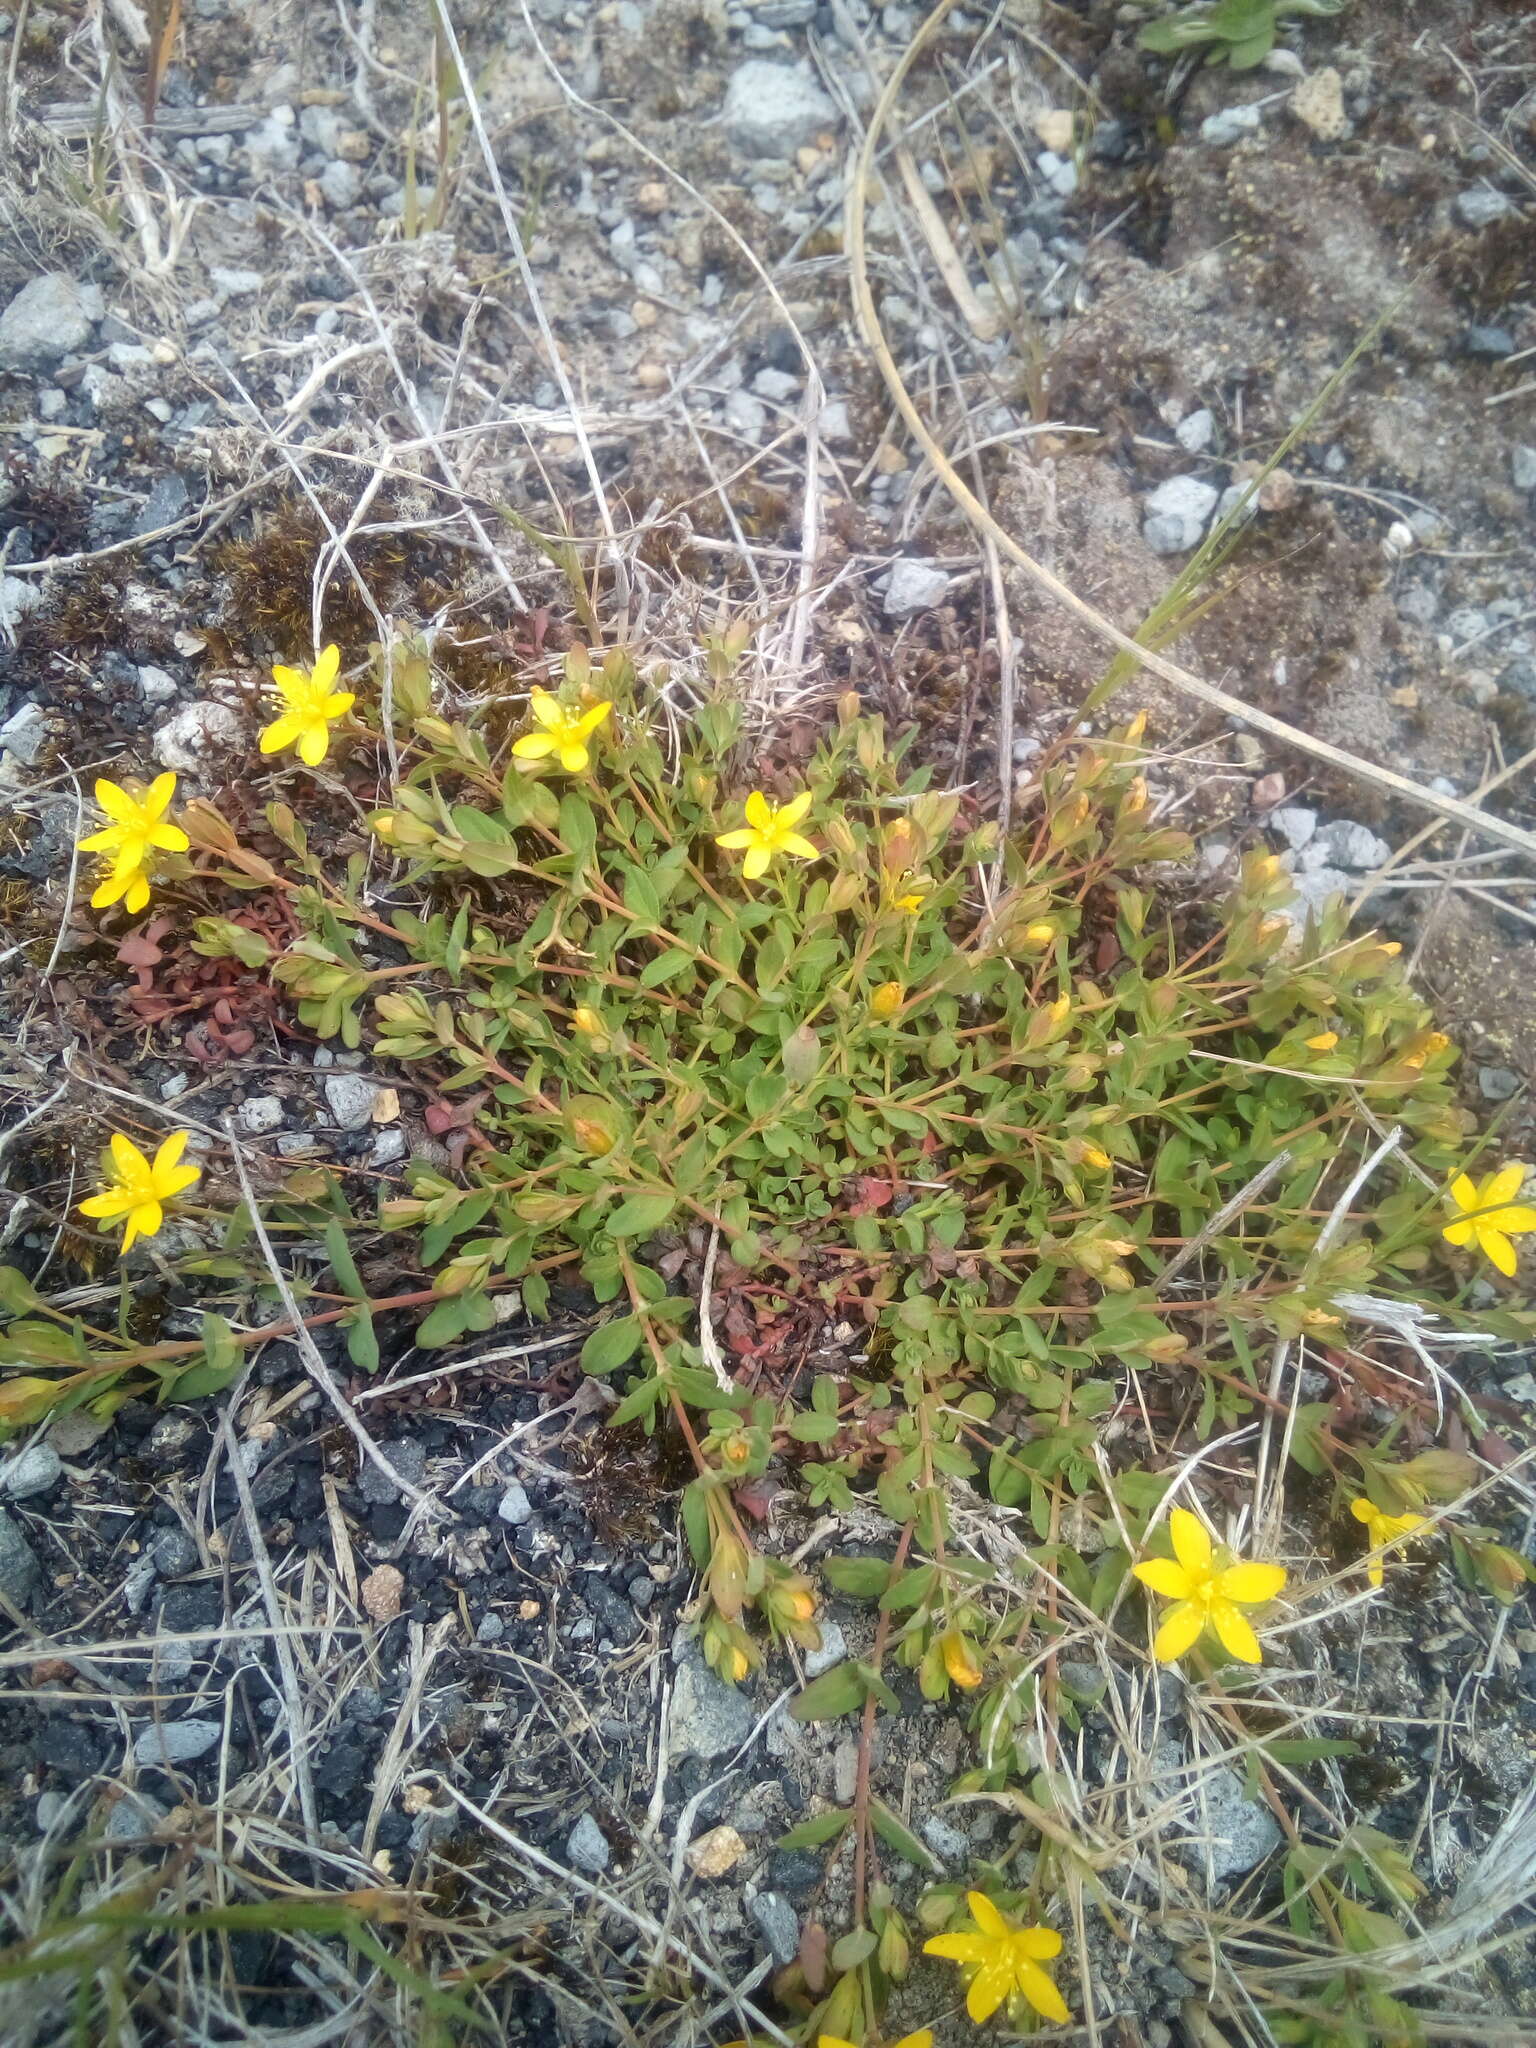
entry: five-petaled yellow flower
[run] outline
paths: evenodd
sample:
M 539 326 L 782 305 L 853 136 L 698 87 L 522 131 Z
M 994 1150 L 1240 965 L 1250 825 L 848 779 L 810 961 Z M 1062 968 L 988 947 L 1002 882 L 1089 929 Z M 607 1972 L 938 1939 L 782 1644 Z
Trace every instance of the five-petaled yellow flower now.
M 1382 1510 L 1366 1497 L 1360 1497 L 1351 1502 L 1351 1515 L 1365 1526 L 1370 1546 L 1374 1550 L 1425 1525 L 1427 1518 L 1410 1512 L 1394 1515 Z M 1383 1560 L 1375 1558 L 1366 1566 L 1370 1586 L 1381 1587 L 1384 1582 Z
M 123 1133 L 113 1133 L 106 1162 L 106 1184 L 103 1191 L 81 1202 L 81 1212 L 92 1217 L 126 1224 L 122 1250 L 125 1255 L 139 1236 L 154 1236 L 164 1221 L 164 1204 L 201 1178 L 200 1168 L 179 1162 L 190 1135 L 185 1129 L 171 1132 L 150 1161 Z
M 356 701 L 354 693 L 334 689 L 340 668 L 340 649 L 333 643 L 320 652 L 311 670 L 276 664 L 272 668 L 273 685 L 284 706 L 283 712 L 261 732 L 259 743 L 262 754 L 272 754 L 295 744 L 303 764 L 314 768 L 324 760 L 330 744 L 330 725 L 345 715 Z
M 1209 1625 L 1229 1655 L 1250 1665 L 1262 1662 L 1259 1640 L 1239 1608 L 1264 1604 L 1283 1590 L 1288 1574 L 1278 1565 L 1253 1562 L 1216 1563 L 1210 1536 L 1199 1518 L 1185 1509 L 1173 1509 L 1168 1519 L 1175 1559 L 1154 1558 L 1133 1567 L 1134 1575 L 1154 1592 L 1177 1603 L 1166 1613 L 1153 1643 L 1154 1656 L 1161 1662 L 1173 1662 L 1186 1653 Z
M 612 709 L 612 702 L 604 701 L 583 712 L 571 712 L 552 694 L 536 686 L 530 692 L 529 709 L 539 729 L 524 735 L 515 742 L 512 750 L 515 757 L 525 760 L 538 760 L 553 755 L 566 773 L 579 774 L 588 767 L 590 760 L 588 741 L 596 729 L 608 719 Z
M 1519 1261 L 1510 1237 L 1536 1231 L 1536 1208 L 1513 1200 L 1522 1190 L 1527 1169 L 1522 1163 L 1509 1163 L 1475 1184 L 1466 1174 L 1458 1174 L 1451 1183 L 1450 1196 L 1463 1216 L 1443 1229 L 1442 1236 L 1453 1245 L 1462 1246 L 1474 1242 L 1504 1276 L 1514 1276 Z
M 745 801 L 746 826 L 716 836 L 717 845 L 731 851 L 746 850 L 742 873 L 751 882 L 763 877 L 775 857 L 784 853 L 803 860 L 819 859 L 819 850 L 794 829 L 809 810 L 812 799 L 809 791 L 804 791 L 781 806 L 772 805 L 762 791 L 753 791 Z
M 127 910 L 134 915 L 146 906 L 151 891 L 147 870 L 152 850 L 185 851 L 189 844 L 187 834 L 164 817 L 176 789 L 177 776 L 167 771 L 156 778 L 141 797 L 109 780 L 99 778 L 94 785 L 95 800 L 111 821 L 106 827 L 78 841 L 80 850 L 102 854 L 107 873 L 90 898 L 93 907 L 103 908 L 123 898 Z
M 1040 1965 L 1061 1952 L 1061 1935 L 1048 1928 L 1016 1928 L 983 1892 L 969 1891 L 966 1896 L 975 1931 L 937 1935 L 925 1943 L 923 1952 L 974 1967 L 967 1994 L 966 2009 L 971 2020 L 980 2026 L 1007 2001 L 1020 1996 L 1036 2013 L 1059 2025 L 1070 2023 L 1071 2015 L 1051 1978 Z

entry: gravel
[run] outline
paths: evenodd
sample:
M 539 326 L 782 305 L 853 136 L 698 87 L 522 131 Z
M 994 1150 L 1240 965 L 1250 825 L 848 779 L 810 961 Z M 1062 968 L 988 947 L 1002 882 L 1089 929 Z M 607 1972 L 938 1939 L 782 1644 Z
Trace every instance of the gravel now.
M 934 607 L 942 601 L 950 586 L 951 576 L 931 561 L 902 557 L 892 565 L 884 593 L 884 610 L 887 617 L 898 619 L 907 618 Z
M 1504 195 L 1490 188 L 1478 187 L 1459 194 L 1454 204 L 1455 215 L 1462 224 L 1475 230 L 1480 230 L 1505 217 L 1511 210 L 1510 202 Z
M 822 1642 L 818 1649 L 806 1652 L 804 1660 L 807 1677 L 813 1679 L 845 1659 L 849 1653 L 843 1629 L 835 1619 L 825 1619 L 821 1625 Z
M 154 734 L 152 745 L 154 757 L 166 768 L 195 777 L 202 775 L 210 766 L 210 757 L 240 747 L 244 738 L 242 722 L 232 708 L 215 700 L 196 700 L 181 709 Z
M 1467 355 L 1484 360 L 1501 360 L 1515 353 L 1517 344 L 1511 329 L 1494 324 L 1473 324 L 1464 329 L 1463 346 Z
M 1278 1846 L 1282 1838 L 1280 1828 L 1269 1810 L 1249 1800 L 1240 1777 L 1231 1771 L 1218 1771 L 1200 1782 L 1200 1832 L 1212 1838 L 1193 1853 L 1208 1857 L 1211 1876 L 1218 1882 L 1243 1875 Z
M 426 1446 L 412 1438 L 381 1441 L 379 1450 L 401 1478 L 418 1487 L 424 1475 L 426 1460 Z M 360 1480 L 360 1490 L 364 1499 L 372 1505 L 395 1505 L 402 1497 L 400 1491 L 370 1459 L 364 1465 Z
M 1199 544 L 1206 522 L 1221 496 L 1216 486 L 1194 475 L 1179 475 L 1165 481 L 1149 494 L 1145 501 L 1144 539 L 1153 552 L 1164 555 L 1186 552 Z
M 764 1890 L 751 1901 L 749 1908 L 752 1919 L 762 1935 L 776 1964 L 782 1968 L 793 1961 L 798 1954 L 800 1937 L 798 1920 L 791 1902 L 780 1892 Z
M 566 1842 L 566 1859 L 577 1869 L 590 1875 L 601 1875 L 608 1869 L 611 1857 L 610 1846 L 602 1831 L 590 1813 L 584 1813 L 571 1830 Z
M 1292 852 L 1299 852 L 1312 840 L 1317 830 L 1318 821 L 1316 812 L 1302 807 L 1283 807 L 1273 812 L 1268 821 L 1271 828 L 1281 834 Z
M 750 1700 L 738 1689 L 725 1683 L 706 1665 L 697 1649 L 691 1646 L 684 1653 L 677 1670 L 668 1722 L 668 1749 L 674 1758 L 692 1755 L 708 1760 L 736 1750 L 749 1738 L 756 1721 Z
M 45 369 L 88 344 L 94 324 L 102 318 L 103 306 L 98 288 L 80 283 L 65 272 L 51 272 L 33 279 L 14 296 L 0 317 L 0 370 L 30 372 Z
M 1510 1069 L 1496 1066 L 1479 1066 L 1478 1071 L 1478 1083 L 1481 1094 L 1487 1101 L 1500 1102 L 1512 1099 L 1520 1089 L 1521 1083 L 1519 1075 Z
M 381 1085 L 352 1072 L 339 1072 L 328 1076 L 323 1083 L 323 1090 L 331 1115 L 340 1128 L 347 1130 L 363 1129 L 371 1122 L 374 1107 L 381 1090 Z
M 498 1516 L 504 1522 L 516 1528 L 532 1520 L 534 1509 L 525 1488 L 516 1480 L 508 1484 L 498 1503 Z
M 826 130 L 835 129 L 841 120 L 836 107 L 812 76 L 801 70 L 762 59 L 752 59 L 739 66 L 729 81 L 722 118 L 728 139 L 741 154 L 756 159 L 784 159 L 812 143 Z
M 1187 415 L 1177 426 L 1174 431 L 1176 441 L 1187 453 L 1196 454 L 1205 450 L 1210 444 L 1214 435 L 1214 417 L 1209 409 L 1202 408 Z
M 25 1607 L 41 1586 L 43 1573 L 36 1557 L 17 1523 L 0 1509 L 0 1591 L 16 1606 Z
M 141 1731 L 134 1744 L 134 1758 L 141 1765 L 173 1766 L 193 1761 L 205 1755 L 219 1743 L 223 1735 L 223 1722 L 211 1719 L 190 1718 L 180 1721 L 151 1726 Z
M 1517 444 L 1511 451 L 1511 466 L 1512 480 L 1516 488 L 1522 491 L 1536 490 L 1536 446 Z
M 284 1120 L 284 1105 L 280 1097 L 268 1095 L 249 1098 L 238 1109 L 236 1120 L 241 1130 L 252 1135 L 264 1135 L 278 1128 Z
M 1307 846 L 1302 866 L 1310 870 L 1327 866 L 1365 871 L 1380 867 L 1391 858 L 1391 847 L 1362 823 L 1337 819 L 1322 827 Z
M 1262 120 L 1260 109 L 1256 106 L 1240 106 L 1222 110 L 1205 118 L 1202 122 L 1199 132 L 1202 141 L 1214 147 L 1230 147 L 1261 128 Z
M 0 1470 L 0 1491 L 12 1499 L 24 1499 L 50 1490 L 62 1477 L 63 1465 L 58 1452 L 50 1444 L 40 1443 L 26 1448 Z

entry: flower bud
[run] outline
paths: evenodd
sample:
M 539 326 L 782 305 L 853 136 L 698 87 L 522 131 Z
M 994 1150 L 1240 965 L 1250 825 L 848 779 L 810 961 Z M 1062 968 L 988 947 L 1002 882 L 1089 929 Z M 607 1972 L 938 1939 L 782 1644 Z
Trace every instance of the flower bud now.
M 1326 1031 L 1304 1040 L 1305 1048 L 1322 1053 L 1332 1051 L 1339 1042 L 1338 1033 Z
M 1042 948 L 1051 944 L 1056 936 L 1056 928 L 1052 923 L 1045 921 L 1030 923 L 1022 932 L 1022 943 L 1032 948 Z
M 588 1041 L 593 1052 L 601 1054 L 611 1050 L 613 1041 L 599 1013 L 589 1005 L 579 1005 L 572 1014 L 572 1030 Z
M 869 1006 L 872 1016 L 883 1020 L 894 1016 L 901 1008 L 904 998 L 904 990 L 901 982 L 889 981 L 878 986 L 871 995 Z
M 945 1671 L 952 1683 L 965 1689 L 973 1689 L 981 1683 L 982 1669 L 973 1644 L 956 1628 L 951 1628 L 940 1638 L 940 1649 Z

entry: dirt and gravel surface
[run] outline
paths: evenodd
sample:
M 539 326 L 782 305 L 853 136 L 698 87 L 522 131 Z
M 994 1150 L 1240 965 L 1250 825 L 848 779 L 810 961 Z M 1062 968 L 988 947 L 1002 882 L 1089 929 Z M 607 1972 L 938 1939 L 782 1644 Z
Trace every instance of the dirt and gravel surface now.
M 295 1170 L 331 1165 L 359 1210 L 454 1134 L 398 1077 L 315 1041 L 257 977 L 189 954 L 150 919 L 103 936 L 70 858 L 91 776 L 172 769 L 241 825 L 278 789 L 252 767 L 265 670 L 323 643 L 427 631 L 443 708 L 520 703 L 548 657 L 583 636 L 566 576 L 529 535 L 570 534 L 610 636 L 685 671 L 725 611 L 761 620 L 748 680 L 779 758 L 802 757 L 829 701 L 849 687 L 903 725 L 978 814 L 1029 796 L 1032 760 L 1104 671 L 1108 651 L 978 541 L 896 417 L 851 309 L 841 227 L 852 148 L 920 13 L 858 0 L 458 0 L 437 23 L 425 0 L 189 0 L 147 124 L 152 12 L 114 0 L 1 14 L 14 89 L 0 190 L 0 1246 L 51 1295 L 115 1316 L 116 1282 L 71 1215 L 110 1125 L 190 1127 L 212 1208 Z M 325 1327 L 320 1351 L 394 1471 L 447 1511 L 424 1518 L 358 1451 L 293 1344 L 272 1342 L 220 1402 L 62 1419 L 1 1467 L 0 1857 L 13 1937 L 36 1933 L 82 1840 L 84 1896 L 248 1905 L 284 1886 L 420 1886 L 437 1961 L 474 1969 L 495 1929 L 494 2011 L 508 2041 L 714 2043 L 769 2028 L 773 1974 L 847 1909 L 847 1871 L 777 1838 L 852 1786 L 850 1724 L 792 1724 L 788 1661 L 731 1691 L 691 1648 L 671 1452 L 605 1426 L 574 1299 L 550 1329 L 508 1320 L 452 1354 L 414 1352 L 404 1318 L 379 1380 L 363 1380 Z M 1016 3 L 953 13 L 904 88 L 869 216 L 879 319 L 934 432 L 1022 545 L 1125 630 L 1141 622 L 1246 477 L 1306 418 L 1177 658 L 1254 706 L 1440 793 L 1468 797 L 1536 744 L 1536 50 L 1520 7 L 1368 0 L 1286 28 L 1263 69 L 1173 68 L 1136 47 L 1137 7 Z M 1536 1992 L 1527 1946 L 1481 1958 L 1431 1930 L 1523 1926 L 1532 1879 L 1488 1847 L 1529 1789 L 1536 1731 L 1536 1631 L 1424 1557 L 1280 1652 L 1286 1702 L 1365 1745 L 1308 1777 L 1310 1800 L 1410 1841 L 1425 1885 L 1424 1999 L 1478 2015 L 1478 2040 L 1532 2039 Z M 1536 1139 L 1536 880 L 1522 856 L 1449 832 L 1408 845 L 1432 817 L 1154 685 L 1161 800 L 1202 835 L 1194 897 L 1261 841 L 1286 857 L 1302 908 L 1343 890 L 1396 936 L 1465 1056 L 1465 1098 L 1516 1157 Z M 1119 1935 L 1092 1915 L 1071 2003 L 1119 2046 L 1267 2039 L 1227 2003 L 1221 1947 L 1264 1919 L 1279 1828 L 1232 1770 L 1224 1728 L 1180 1677 L 1084 1664 L 1066 1772 L 1109 1875 Z M 123 2041 L 404 2041 L 401 1993 L 355 1951 L 246 1925 L 122 1965 Z M 875 1786 L 924 1843 L 931 1870 L 891 1861 L 899 1896 L 983 1862 L 1017 1874 L 1021 1829 L 1004 1802 L 944 1803 L 973 1752 L 963 1719 L 898 1683 L 901 1713 L 881 1720 Z M 197 1334 L 199 1287 L 167 1257 L 214 1241 L 195 1219 L 135 1257 L 130 1315 L 164 1338 Z M 1530 1355 L 1505 1349 L 1460 1369 L 1518 1452 L 1536 1399 Z M 782 1493 L 763 1528 L 785 1556 L 890 1544 L 879 1518 L 839 1528 Z M 72 2039 L 66 1990 L 0 1974 L 7 2041 Z M 950 1972 L 920 1964 L 890 2020 L 967 2039 Z M 868 1643 L 868 1611 L 834 1601 L 811 1673 Z M 1016 1555 L 1007 1519 L 965 1500 L 957 1514 L 977 1556 Z M 1503 817 L 1536 828 L 1525 772 L 1488 799 Z M 339 830 L 368 799 L 335 783 L 317 801 Z M 1505 1505 L 1518 1539 L 1531 1498 L 1516 1470 Z

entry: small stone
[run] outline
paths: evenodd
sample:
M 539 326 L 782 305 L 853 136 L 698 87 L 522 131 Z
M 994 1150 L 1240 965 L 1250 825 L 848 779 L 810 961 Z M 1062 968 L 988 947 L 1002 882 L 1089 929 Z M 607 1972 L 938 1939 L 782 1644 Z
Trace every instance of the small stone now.
M 159 1575 L 165 1578 L 179 1578 L 195 1570 L 199 1562 L 199 1552 L 195 1540 L 181 1527 L 170 1527 L 157 1532 L 146 1547 L 146 1554 Z
M 780 31 L 809 25 L 815 17 L 819 0 L 758 0 L 753 10 L 759 22 L 771 30 Z
M 1217 487 L 1203 479 L 1186 474 L 1173 477 L 1156 487 L 1145 500 L 1145 510 L 1149 515 L 1187 518 L 1203 524 L 1217 503 L 1219 494 Z
M 368 1165 L 375 1167 L 380 1167 L 398 1162 L 406 1157 L 409 1150 L 409 1141 L 405 1131 L 397 1126 L 380 1130 L 372 1145 L 368 1157 Z
M 767 411 L 761 400 L 744 391 L 735 391 L 727 400 L 723 409 L 723 415 L 726 426 L 746 438 L 756 441 L 762 438 L 768 423 Z
M 170 471 L 156 480 L 134 522 L 132 532 L 135 537 L 144 537 L 171 526 L 183 517 L 190 502 L 190 492 L 184 479 L 175 471 Z
M 1312 840 L 1317 830 L 1317 813 L 1302 807 L 1284 807 L 1271 813 L 1268 822 L 1270 826 L 1281 834 L 1292 852 L 1298 852 Z
M 150 1835 L 167 1814 L 167 1807 L 147 1793 L 137 1788 L 131 1791 L 125 1790 L 109 1809 L 103 1829 L 103 1840 L 108 1843 L 122 1843 Z
M 17 1523 L 5 1512 L 0 1510 L 0 1590 L 16 1607 L 25 1607 L 42 1584 L 42 1573 L 36 1557 Z
M 61 1821 L 70 1808 L 69 1794 L 49 1789 L 38 1797 L 35 1808 L 35 1823 L 39 1834 L 46 1834 Z
M 532 1520 L 534 1509 L 525 1488 L 518 1481 L 512 1481 L 507 1486 L 498 1503 L 498 1516 L 504 1522 L 516 1528 Z
M 821 1623 L 821 1643 L 817 1649 L 806 1652 L 804 1661 L 807 1678 L 815 1678 L 847 1657 L 848 1649 L 843 1629 L 837 1620 L 828 1618 Z
M 1480 1066 L 1478 1070 L 1478 1080 L 1480 1092 L 1487 1101 L 1500 1102 L 1512 1099 L 1517 1093 L 1521 1085 L 1520 1076 L 1510 1069 L 1494 1066 Z
M 1308 848 L 1307 867 L 1327 865 L 1356 870 L 1372 870 L 1385 864 L 1391 857 L 1391 847 L 1364 825 L 1349 820 L 1336 820 L 1320 829 Z
M 244 737 L 241 720 L 229 706 L 214 700 L 195 700 L 178 712 L 152 736 L 153 755 L 165 768 L 198 777 L 209 767 L 210 757 L 239 747 Z
M 150 1766 L 173 1766 L 193 1761 L 205 1755 L 219 1743 L 223 1735 L 223 1722 L 214 1719 L 191 1718 L 180 1721 L 154 1725 L 143 1730 L 134 1743 L 134 1757 L 139 1764 Z
M 362 174 L 355 164 L 338 159 L 328 163 L 316 182 L 323 197 L 334 211 L 344 211 L 356 205 L 362 196 Z
M 212 266 L 209 271 L 210 281 L 222 298 L 250 297 L 263 290 L 267 282 L 265 274 L 257 269 Z
M 35 766 L 48 742 L 49 730 L 45 710 L 37 703 L 26 703 L 19 707 L 0 727 L 0 746 L 23 766 Z
M 763 1937 L 776 1964 L 782 1968 L 795 1960 L 799 1950 L 800 1934 L 798 1920 L 793 1907 L 783 1894 L 773 1891 L 766 1891 L 757 1895 L 750 1903 L 749 1912 Z
M 27 1447 L 0 1470 L 0 1491 L 12 1499 L 20 1500 L 48 1491 L 58 1483 L 64 1469 L 58 1451 L 46 1442 Z
M 0 370 L 30 372 L 50 367 L 67 355 L 86 346 L 103 310 L 99 291 L 93 286 L 83 285 L 64 272 L 52 272 L 33 279 L 13 297 L 0 317 Z
M 1518 490 L 1527 491 L 1536 490 L 1536 446 L 1518 444 L 1511 450 L 1511 470 L 1513 483 Z
M 771 367 L 767 367 L 757 373 L 753 380 L 752 389 L 760 396 L 773 402 L 784 403 L 794 397 L 801 389 L 801 379 L 787 372 Z
M 841 444 L 850 443 L 854 438 L 846 401 L 840 399 L 828 402 L 822 409 L 817 423 L 823 438 L 830 442 Z
M 750 1737 L 756 1719 L 750 1699 L 712 1672 L 696 1649 L 689 1647 L 677 1668 L 668 1720 L 668 1749 L 674 1760 L 690 1754 L 708 1760 L 738 1749 Z
M 1509 201 L 1502 193 L 1487 187 L 1475 187 L 1458 195 L 1454 207 L 1457 218 L 1464 225 L 1474 230 L 1480 230 L 1504 218 L 1512 209 Z
M 1200 1861 L 1208 1857 L 1211 1873 L 1217 1881 L 1234 1878 L 1250 1870 L 1282 1842 L 1281 1830 L 1269 1810 L 1249 1799 L 1241 1779 L 1232 1771 L 1222 1769 L 1201 1780 L 1195 1802 L 1196 1828 L 1209 1840 L 1187 1851 L 1192 1860 Z
M 1174 431 L 1176 441 L 1187 453 L 1194 454 L 1202 452 L 1209 446 L 1214 434 L 1214 416 L 1208 408 L 1202 408 L 1189 414 L 1179 422 Z
M 138 672 L 139 686 L 147 704 L 165 703 L 176 696 L 178 687 L 175 678 L 163 669 L 153 665 L 142 665 Z
M 239 1106 L 236 1116 L 236 1122 L 242 1130 L 253 1135 L 262 1135 L 276 1129 L 282 1122 L 285 1114 L 283 1101 L 277 1096 L 266 1095 L 249 1098 Z
M 590 1875 L 601 1875 L 608 1869 L 611 1857 L 610 1843 L 590 1813 L 584 1813 L 571 1830 L 566 1843 L 566 1857 L 573 1867 Z
M 937 606 L 947 593 L 951 580 L 949 574 L 930 561 L 903 557 L 893 563 L 887 581 L 883 603 L 886 616 L 900 620 Z
M 1230 147 L 1261 128 L 1261 110 L 1256 106 L 1239 106 L 1222 110 L 1205 118 L 1201 124 L 1199 135 L 1202 142 L 1215 147 Z
M 1465 351 L 1471 357 L 1484 360 L 1502 360 L 1516 352 L 1515 337 L 1509 329 L 1493 324 L 1472 324 L 1464 330 L 1463 343 Z
M 1069 109 L 1049 109 L 1032 116 L 1032 126 L 1045 149 L 1059 156 L 1069 152 L 1072 146 L 1074 131 L 1074 116 Z
M 76 1410 L 61 1416 L 52 1424 L 48 1432 L 47 1441 L 65 1458 L 79 1457 L 94 1446 L 113 1426 L 111 1421 L 91 1415 L 84 1410 Z
M 1347 128 L 1340 73 L 1330 66 L 1324 67 L 1302 79 L 1293 90 L 1290 97 L 1291 111 L 1320 141 L 1334 141 L 1343 136 Z
M 382 1456 L 402 1479 L 418 1487 L 425 1472 L 426 1448 L 421 1442 L 406 1438 L 380 1442 L 379 1449 Z M 378 1466 L 369 1459 L 364 1462 L 359 1481 L 359 1489 L 364 1499 L 372 1505 L 394 1505 L 402 1498 L 399 1489 Z
M 943 1862 L 950 1865 L 965 1864 L 970 1854 L 970 1842 L 961 1830 L 941 1818 L 935 1817 L 924 1822 L 920 1829 L 921 1837 L 930 1850 Z
M 323 1090 L 331 1115 L 339 1127 L 345 1130 L 361 1130 L 371 1123 L 375 1101 L 381 1090 L 380 1085 L 355 1073 L 343 1071 L 328 1076 L 323 1083 Z
M 718 1879 L 734 1868 L 747 1853 L 747 1845 L 737 1829 L 729 1825 L 719 1825 L 692 1841 L 685 1852 L 685 1862 L 695 1876 L 708 1880 Z
M 786 159 L 841 122 L 836 106 L 809 73 L 764 59 L 751 59 L 739 66 L 729 81 L 722 121 L 729 141 L 742 154 L 757 159 Z
M 1348 874 L 1329 865 L 1297 874 L 1293 877 L 1295 893 L 1283 912 L 1296 923 L 1303 923 L 1308 915 L 1316 915 L 1335 897 L 1347 895 L 1355 886 Z
M 486 1644 L 492 1644 L 501 1640 L 505 1633 L 506 1625 L 502 1617 L 492 1612 L 488 1612 L 482 1616 L 476 1630 L 476 1641 Z
M 381 1564 L 373 1569 L 362 1581 L 359 1588 L 360 1598 L 365 1611 L 374 1622 L 382 1625 L 398 1617 L 402 1606 L 405 1580 L 398 1568 L 389 1564 Z

